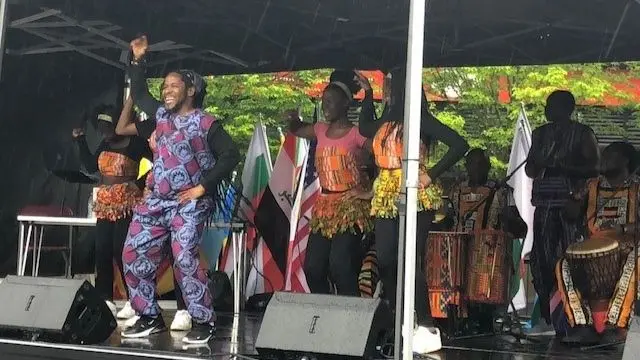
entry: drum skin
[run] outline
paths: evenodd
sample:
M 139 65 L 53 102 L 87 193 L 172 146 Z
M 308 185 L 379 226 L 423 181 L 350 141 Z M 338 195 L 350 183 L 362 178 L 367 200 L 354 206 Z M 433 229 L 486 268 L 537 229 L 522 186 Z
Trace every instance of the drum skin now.
M 622 255 L 621 248 L 617 239 L 609 233 L 605 234 L 598 234 L 581 243 L 575 243 L 569 246 L 565 256 L 569 264 L 574 284 L 581 293 L 584 298 L 590 300 L 608 300 L 612 296 L 619 277 L 622 264 Z

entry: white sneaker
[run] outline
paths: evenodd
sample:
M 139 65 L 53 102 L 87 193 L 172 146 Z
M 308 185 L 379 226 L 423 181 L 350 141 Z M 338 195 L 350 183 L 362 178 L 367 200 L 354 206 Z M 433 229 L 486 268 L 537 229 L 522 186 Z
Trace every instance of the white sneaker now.
M 140 317 L 134 314 L 134 316 L 125 321 L 124 326 L 125 329 L 131 327 L 136 324 L 136 323 Z
M 126 302 L 125 306 L 117 313 L 117 319 L 125 320 L 130 319 L 136 315 L 136 314 L 130 303 L 131 302 Z
M 170 330 L 175 331 L 187 331 L 191 330 L 192 326 L 192 319 L 188 311 L 184 310 L 178 310 L 176 313 L 171 325 Z
M 419 354 L 426 354 L 440 350 L 442 348 L 442 344 L 440 332 L 438 328 L 433 327 L 427 328 L 428 327 L 419 326 L 415 331 L 413 339 L 413 352 Z
M 116 316 L 117 309 L 116 306 L 113 302 L 109 301 L 106 301 L 106 303 L 109 309 L 112 313 L 115 318 Z

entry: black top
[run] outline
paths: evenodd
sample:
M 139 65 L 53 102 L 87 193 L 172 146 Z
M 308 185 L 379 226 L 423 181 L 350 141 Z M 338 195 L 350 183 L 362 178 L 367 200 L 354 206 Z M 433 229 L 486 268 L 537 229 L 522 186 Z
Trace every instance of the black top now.
M 224 129 L 220 123 L 216 121 L 211 126 L 207 134 L 207 142 L 216 160 L 215 166 L 203 176 L 201 183 L 206 190 L 207 194 L 213 195 L 216 194 L 218 186 L 222 180 L 229 179 L 233 170 L 240 161 L 240 154 L 237 146 L 231 137 Z M 148 139 L 155 128 L 155 121 L 154 117 L 159 107 L 161 107 L 162 103 L 153 98 L 148 90 L 145 74 L 145 70 L 143 65 L 139 63 L 130 65 L 127 70 L 131 83 L 131 94 L 135 104 L 150 118 L 136 124 L 139 136 L 143 137 Z
M 129 144 L 125 147 L 117 149 L 111 148 L 110 143 L 104 140 L 100 143 L 94 154 L 90 152 L 85 136 L 81 136 L 76 139 L 79 150 L 80 159 L 86 170 L 92 173 L 98 171 L 98 159 L 101 153 L 105 151 L 121 154 L 139 163 L 144 158 L 151 160 L 153 159 L 153 154 L 146 141 L 138 137 L 134 136 L 129 137 Z M 136 183 L 140 188 L 144 188 L 145 180 L 146 176 L 137 180 Z
M 423 111 L 420 128 L 421 140 L 427 145 L 431 138 L 440 141 L 448 146 L 448 150 L 441 160 L 428 170 L 428 174 L 432 179 L 436 179 L 444 173 L 456 163 L 465 155 L 469 148 L 468 143 L 457 133 L 452 129 L 442 123 L 430 113 Z M 361 135 L 372 139 L 384 121 L 377 121 L 373 101 L 373 91 L 368 89 L 362 102 L 362 106 L 359 121 L 359 128 Z

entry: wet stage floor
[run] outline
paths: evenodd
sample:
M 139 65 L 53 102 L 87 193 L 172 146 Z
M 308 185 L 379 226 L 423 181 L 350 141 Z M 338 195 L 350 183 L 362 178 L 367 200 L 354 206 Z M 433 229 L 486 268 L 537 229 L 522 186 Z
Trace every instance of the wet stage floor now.
M 59 359 L 200 359 L 259 359 L 254 346 L 259 330 L 261 315 L 245 314 L 237 317 L 219 313 L 217 336 L 208 346 L 186 346 L 181 342 L 184 332 L 166 332 L 152 336 L 147 339 L 121 339 L 118 329 L 105 344 L 98 346 L 76 346 L 53 344 L 13 342 L 0 339 L 0 358 L 13 360 L 34 359 L 50 358 Z M 444 343 L 444 349 L 417 359 L 456 360 L 523 360 L 546 359 L 574 359 L 617 360 L 622 358 L 623 345 L 607 349 L 585 350 L 565 347 L 549 336 L 534 338 L 537 343 L 519 344 L 512 336 L 489 336 L 480 338 L 462 339 Z M 169 325 L 173 317 L 173 311 L 166 311 L 165 320 Z M 380 360 L 386 358 L 379 355 Z

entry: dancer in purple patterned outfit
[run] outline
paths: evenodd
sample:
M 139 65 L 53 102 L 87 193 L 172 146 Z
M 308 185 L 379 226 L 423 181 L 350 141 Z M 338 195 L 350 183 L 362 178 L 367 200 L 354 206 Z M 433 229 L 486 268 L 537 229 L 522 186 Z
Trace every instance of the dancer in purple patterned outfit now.
M 189 312 L 193 320 L 192 330 L 183 338 L 184 342 L 193 344 L 209 342 L 215 331 L 212 301 L 205 270 L 199 260 L 199 244 L 206 219 L 211 215 L 214 195 L 219 184 L 223 179 L 228 178 L 240 159 L 237 147 L 228 134 L 215 119 L 200 109 L 206 93 L 204 80 L 193 71 L 185 70 L 168 73 L 162 86 L 162 105 L 149 95 L 144 76 L 144 56 L 148 47 L 147 39 L 143 36 L 131 42 L 133 58 L 129 71 L 134 102 L 147 114 L 155 114 L 156 122 L 155 139 L 157 150 L 151 176 L 150 193 L 146 194 L 142 203 L 135 208 L 123 254 L 125 277 L 132 306 L 140 318 L 135 324 L 121 332 L 123 337 L 143 337 L 166 330 L 156 298 L 156 273 L 161 260 L 167 255 L 169 243 L 174 257 L 174 273 L 179 283 Z

